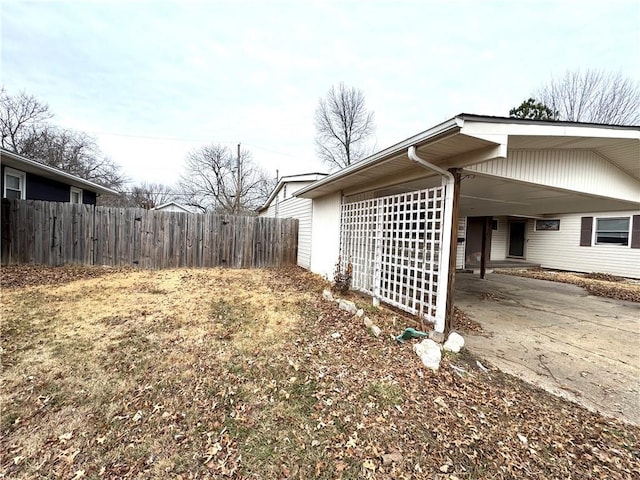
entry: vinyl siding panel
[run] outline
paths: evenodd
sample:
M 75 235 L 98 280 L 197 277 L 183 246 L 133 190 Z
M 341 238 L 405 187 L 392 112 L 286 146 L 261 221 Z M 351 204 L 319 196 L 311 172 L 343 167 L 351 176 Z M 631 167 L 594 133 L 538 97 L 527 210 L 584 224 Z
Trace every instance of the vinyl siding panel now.
M 258 216 L 263 217 L 275 217 L 276 215 L 276 206 L 278 204 L 274 201 L 275 202 L 271 202 L 271 203 L 267 209 L 260 212 Z
M 527 228 L 527 239 L 526 259 L 531 262 L 540 263 L 541 267 L 581 272 L 602 272 L 632 278 L 640 278 L 640 249 L 633 249 L 628 246 L 608 245 L 593 245 L 589 247 L 580 247 L 581 220 L 583 216 L 594 216 L 594 229 L 597 218 L 630 216 L 640 214 L 638 210 L 624 212 L 590 213 L 585 214 L 557 215 L 552 217 L 560 219 L 560 231 L 535 231 L 535 221 L 530 221 Z
M 312 237 L 311 233 L 312 225 L 312 200 L 301 198 L 291 197 L 286 200 L 281 200 L 277 199 L 270 204 L 268 208 L 258 215 L 264 217 L 289 218 L 295 218 L 299 220 L 298 235 L 298 249 L 297 264 L 302 267 L 309 269 L 311 265 L 311 241 Z
M 590 150 L 568 149 L 564 150 L 513 150 L 509 151 L 507 158 L 499 158 L 468 167 L 467 170 L 493 176 L 502 177 L 524 182 L 549 186 L 556 188 L 636 202 L 640 201 L 640 183 L 617 167 L 606 159 Z
M 508 224 L 507 217 L 494 217 L 498 224 L 498 229 L 492 231 L 491 245 L 490 260 L 495 261 L 505 260 L 507 256 L 508 240 Z
M 298 251 L 297 264 L 307 269 L 311 268 L 312 216 L 312 199 L 297 198 L 293 197 L 281 202 L 278 208 L 278 218 L 295 218 L 299 220 L 298 237 Z
M 465 269 L 465 260 L 466 234 L 467 218 L 463 217 L 459 219 L 458 226 L 458 230 L 457 234 L 459 239 L 463 238 L 465 241 L 457 243 L 456 258 L 456 269 Z

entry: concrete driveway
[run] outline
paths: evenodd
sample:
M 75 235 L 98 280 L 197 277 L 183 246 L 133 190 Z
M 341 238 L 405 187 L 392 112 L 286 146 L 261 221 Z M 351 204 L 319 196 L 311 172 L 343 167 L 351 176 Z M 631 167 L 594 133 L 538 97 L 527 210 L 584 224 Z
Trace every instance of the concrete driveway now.
M 456 291 L 455 304 L 483 327 L 486 336 L 466 334 L 466 345 L 470 350 L 502 370 L 520 377 L 547 390 L 607 415 L 640 425 L 640 304 L 590 296 L 582 288 L 560 283 L 489 273 L 483 281 L 476 275 L 463 273 L 456 275 Z

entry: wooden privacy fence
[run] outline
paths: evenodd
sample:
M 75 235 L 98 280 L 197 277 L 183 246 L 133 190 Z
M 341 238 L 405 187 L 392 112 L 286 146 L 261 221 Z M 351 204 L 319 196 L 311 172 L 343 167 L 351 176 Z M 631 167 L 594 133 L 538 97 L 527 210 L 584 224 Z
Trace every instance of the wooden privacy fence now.
M 117 208 L 26 200 L 14 200 L 2 199 L 2 236 L 1 255 L 2 265 L 27 263 L 53 265 L 73 263 L 116 266 L 134 265 L 149 269 L 184 267 L 207 267 L 224 266 L 234 268 L 254 268 L 295 264 L 297 255 L 298 221 L 291 219 L 153 211 L 137 208 Z

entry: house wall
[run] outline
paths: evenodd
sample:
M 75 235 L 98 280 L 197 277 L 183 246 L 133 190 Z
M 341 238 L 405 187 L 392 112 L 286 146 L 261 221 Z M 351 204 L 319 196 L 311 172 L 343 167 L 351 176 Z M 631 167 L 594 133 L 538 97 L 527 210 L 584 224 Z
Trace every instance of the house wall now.
M 581 218 L 587 216 L 594 216 L 594 230 L 596 218 L 640 215 L 640 211 L 620 211 L 603 213 L 560 215 L 552 217 L 560 220 L 560 231 L 535 231 L 535 220 L 529 220 L 527 227 L 527 237 L 526 260 L 541 264 L 541 267 L 581 272 L 602 272 L 632 278 L 640 278 L 640 249 L 627 246 L 609 245 L 594 245 L 587 247 L 580 247 Z
M 311 254 L 311 271 L 324 276 L 329 279 L 333 279 L 333 271 L 339 255 L 341 193 L 336 193 L 313 199 L 312 207 L 312 242 L 313 248 Z
M 295 218 L 299 220 L 298 233 L 298 251 L 297 264 L 302 267 L 309 269 L 311 265 L 312 224 L 312 200 L 310 199 L 292 197 L 279 203 L 277 217 L 280 218 Z M 275 206 L 273 206 L 272 215 L 261 215 L 264 216 L 275 216 Z M 268 214 L 272 206 L 264 213 Z
M 70 185 L 46 178 L 32 173 L 26 172 L 26 200 L 37 200 L 57 202 L 70 202 Z M 83 189 L 83 204 L 96 204 L 96 193 Z M 2 164 L 1 176 L 0 192 L 4 192 L 4 176 L 5 166 Z
M 291 196 L 298 190 L 308 185 L 313 182 L 306 181 L 304 182 L 289 182 L 285 183 L 266 209 L 260 212 L 259 216 L 264 217 L 287 218 L 295 218 L 299 220 L 298 237 L 298 251 L 297 264 L 302 267 L 309 269 L 311 265 L 312 223 L 312 199 L 299 198 Z
M 497 230 L 492 231 L 491 243 L 490 260 L 495 261 L 505 260 L 507 258 L 508 246 L 508 221 L 507 217 L 502 216 L 493 218 L 497 221 Z M 526 247 L 526 239 L 525 241 L 525 249 Z
M 467 225 L 467 217 L 460 217 L 458 223 L 458 240 L 456 254 L 456 269 L 461 269 L 465 268 L 465 260 Z

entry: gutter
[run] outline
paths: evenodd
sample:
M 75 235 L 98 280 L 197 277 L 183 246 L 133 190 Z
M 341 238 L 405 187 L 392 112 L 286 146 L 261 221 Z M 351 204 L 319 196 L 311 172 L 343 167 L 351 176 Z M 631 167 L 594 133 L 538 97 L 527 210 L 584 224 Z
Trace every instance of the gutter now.
M 438 332 L 444 333 L 448 292 L 449 274 L 449 264 L 451 248 L 453 215 L 453 205 L 455 182 L 455 178 L 452 173 L 419 157 L 416 152 L 416 147 L 413 145 L 408 148 L 407 154 L 409 159 L 415 162 L 424 168 L 435 172 L 442 176 L 442 184 L 445 188 L 444 213 L 444 221 L 442 229 L 442 237 L 440 249 L 438 272 L 438 294 L 436 300 L 436 311 L 434 325 L 434 330 Z M 446 292 L 442 296 L 440 292 Z M 441 254 L 444 252 L 448 253 L 445 255 Z
M 457 116 L 430 129 L 413 136 L 381 151 L 361 161 L 351 165 L 322 179 L 317 181 L 306 187 L 297 191 L 294 196 L 306 198 L 314 198 L 311 196 L 307 196 L 308 193 L 342 178 L 373 167 L 379 163 L 389 159 L 398 154 L 405 151 L 408 147 L 424 143 L 438 138 L 442 138 L 459 132 L 465 121 Z

